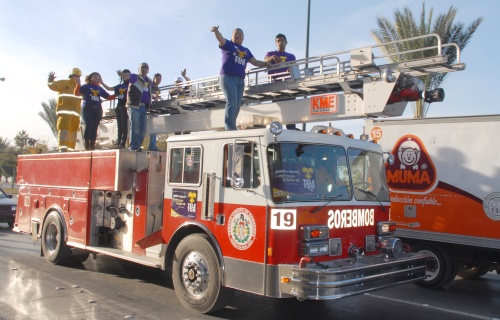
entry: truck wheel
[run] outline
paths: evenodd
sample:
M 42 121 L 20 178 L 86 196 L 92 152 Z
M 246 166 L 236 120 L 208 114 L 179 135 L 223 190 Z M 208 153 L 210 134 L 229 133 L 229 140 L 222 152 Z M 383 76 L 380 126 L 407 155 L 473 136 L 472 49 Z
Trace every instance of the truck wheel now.
M 472 262 L 474 263 L 469 263 L 464 266 L 461 267 L 458 271 L 458 276 L 459 276 L 465 279 L 475 279 L 480 277 L 484 275 L 489 272 L 491 266 L 487 263 L 477 262 Z
M 418 252 L 428 257 L 426 264 L 426 278 L 415 282 L 418 285 L 425 288 L 438 288 L 447 285 L 453 281 L 457 273 L 457 265 L 452 255 L 438 246 L 422 243 L 414 245 L 413 250 L 414 252 Z
M 71 251 L 64 241 L 64 235 L 63 231 L 62 224 L 60 217 L 56 212 L 51 212 L 47 217 L 43 226 L 42 233 L 42 250 L 47 261 L 52 263 L 58 265 L 64 264 L 69 258 L 71 254 Z
M 203 234 L 194 234 L 188 236 L 181 241 L 175 251 L 172 268 L 172 279 L 175 291 L 178 298 L 184 307 L 191 310 L 202 313 L 210 313 L 224 308 L 230 300 L 235 290 L 222 286 L 220 264 L 217 255 L 209 241 L 207 236 Z

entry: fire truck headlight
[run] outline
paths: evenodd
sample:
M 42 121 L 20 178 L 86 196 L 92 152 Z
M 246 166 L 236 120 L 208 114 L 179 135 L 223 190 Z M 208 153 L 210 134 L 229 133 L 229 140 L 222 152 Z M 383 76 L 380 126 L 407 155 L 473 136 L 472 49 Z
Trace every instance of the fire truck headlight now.
M 273 121 L 269 126 L 270 132 L 274 135 L 278 135 L 282 133 L 283 127 L 281 123 L 276 121 Z
M 302 244 L 302 254 L 306 255 L 307 256 L 313 256 L 328 255 L 329 253 L 329 247 L 327 242 L 316 242 L 314 243 L 306 243 Z
M 300 229 L 300 239 L 304 241 L 318 240 L 323 239 L 327 239 L 329 235 L 329 230 L 328 226 L 302 226 Z
M 392 235 L 396 230 L 396 226 L 395 222 L 389 221 L 386 221 L 382 222 L 378 222 L 377 225 L 377 234 L 380 235 Z

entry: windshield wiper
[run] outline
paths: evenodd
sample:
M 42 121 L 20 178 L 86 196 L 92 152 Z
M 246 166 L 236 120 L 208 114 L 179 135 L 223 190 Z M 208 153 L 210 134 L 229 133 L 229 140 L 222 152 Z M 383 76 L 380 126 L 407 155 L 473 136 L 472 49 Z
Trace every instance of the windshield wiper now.
M 358 190 L 367 195 L 370 195 L 374 197 L 379 203 L 383 211 L 385 212 L 385 208 L 381 202 L 374 193 L 368 190 L 364 190 L 360 188 L 356 188 L 356 190 Z
M 329 204 L 333 201 L 342 196 L 345 196 L 342 194 L 337 194 L 339 195 L 328 197 L 323 197 L 323 199 L 330 199 L 322 206 L 314 208 L 316 209 L 310 210 L 310 213 L 316 213 L 323 208 Z

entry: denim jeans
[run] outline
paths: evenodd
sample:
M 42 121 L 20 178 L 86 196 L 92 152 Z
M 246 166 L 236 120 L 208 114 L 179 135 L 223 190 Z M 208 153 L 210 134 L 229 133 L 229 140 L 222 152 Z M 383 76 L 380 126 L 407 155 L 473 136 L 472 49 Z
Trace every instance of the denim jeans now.
M 156 143 L 157 138 L 157 134 L 150 134 L 150 139 L 148 149 L 150 151 L 158 151 L 158 149 Z
M 146 116 L 147 110 L 145 106 L 141 106 L 139 109 L 129 108 L 130 114 L 130 150 L 136 150 L 141 148 L 146 132 Z
M 124 104 L 117 104 L 119 105 L 115 108 L 115 112 L 117 121 L 118 134 L 117 138 L 116 145 L 119 145 L 123 147 L 125 146 L 127 140 L 128 128 L 128 117 L 127 110 Z
M 84 139 L 95 141 L 97 137 L 97 133 L 100 121 L 101 121 L 103 112 L 101 106 L 85 106 L 82 110 L 82 116 L 84 124 Z
M 236 120 L 240 110 L 241 102 L 244 90 L 245 83 L 244 79 L 234 76 L 223 75 L 219 77 L 219 83 L 223 91 L 226 98 L 225 115 L 225 131 L 233 130 L 237 130 L 236 124 Z

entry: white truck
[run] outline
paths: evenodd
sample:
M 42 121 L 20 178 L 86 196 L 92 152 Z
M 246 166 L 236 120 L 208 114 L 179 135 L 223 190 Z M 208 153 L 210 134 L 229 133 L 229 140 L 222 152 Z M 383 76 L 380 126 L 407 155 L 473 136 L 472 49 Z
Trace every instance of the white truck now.
M 403 241 L 412 245 L 414 250 L 425 253 L 428 257 L 426 279 L 416 283 L 424 287 L 436 288 L 449 284 L 457 274 L 464 278 L 480 277 L 492 269 L 499 272 L 500 248 L 500 151 L 495 145 L 495 135 L 500 128 L 500 115 L 483 115 L 479 116 L 469 116 L 387 120 L 368 120 L 364 131 L 380 144 L 385 152 L 390 152 L 394 157 L 394 162 L 386 165 L 386 174 L 390 190 L 391 204 L 390 218 L 397 223 L 398 228 L 396 233 Z

